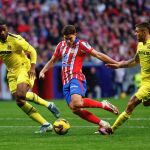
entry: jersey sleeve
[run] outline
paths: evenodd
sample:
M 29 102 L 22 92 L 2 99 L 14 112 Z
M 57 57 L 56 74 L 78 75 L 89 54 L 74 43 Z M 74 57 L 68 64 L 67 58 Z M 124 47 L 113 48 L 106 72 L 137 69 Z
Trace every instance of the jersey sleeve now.
M 83 53 L 85 53 L 90 54 L 91 52 L 94 48 L 90 46 L 90 44 L 89 43 L 85 41 L 81 41 L 80 44 L 80 48 Z
M 30 56 L 31 63 L 37 64 L 36 63 L 37 59 L 37 55 L 36 51 L 25 39 L 20 36 L 19 35 L 16 41 L 18 46 L 18 49 L 28 52 Z
M 55 50 L 54 55 L 56 58 L 60 58 L 61 57 L 60 50 L 61 44 L 62 46 L 61 42 L 56 46 Z
M 18 48 L 18 49 L 26 51 L 24 50 L 27 50 L 30 45 L 24 38 L 19 35 L 18 35 L 16 40 L 16 44 Z

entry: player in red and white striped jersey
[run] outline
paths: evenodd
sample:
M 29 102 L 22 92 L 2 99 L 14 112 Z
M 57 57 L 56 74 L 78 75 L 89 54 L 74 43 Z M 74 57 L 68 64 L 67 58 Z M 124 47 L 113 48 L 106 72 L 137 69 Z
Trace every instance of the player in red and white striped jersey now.
M 45 72 L 54 65 L 59 58 L 62 59 L 62 75 L 63 89 L 63 93 L 68 104 L 73 113 L 90 122 L 97 124 L 101 127 L 110 127 L 109 123 L 101 119 L 90 112 L 84 109 L 85 108 L 101 108 L 111 112 L 115 114 L 118 114 L 118 109 L 107 101 L 106 100 L 102 101 L 103 102 L 93 100 L 89 98 L 84 98 L 86 90 L 86 80 L 84 75 L 82 72 L 82 67 L 84 59 L 87 54 L 95 57 L 107 63 L 117 63 L 117 62 L 106 55 L 100 52 L 98 52 L 88 44 L 88 42 L 81 40 L 77 38 L 76 28 L 72 25 L 66 25 L 63 29 L 62 33 L 63 33 L 64 40 L 60 42 L 57 46 L 55 51 L 52 57 L 44 67 L 40 73 L 39 77 L 44 79 L 45 75 Z

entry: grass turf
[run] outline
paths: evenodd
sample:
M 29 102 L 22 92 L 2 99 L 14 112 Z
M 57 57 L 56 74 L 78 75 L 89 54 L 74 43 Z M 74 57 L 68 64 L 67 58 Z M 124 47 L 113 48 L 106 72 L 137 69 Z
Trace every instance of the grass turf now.
M 105 136 L 97 134 L 95 136 L 94 132 L 98 129 L 96 125 L 89 123 L 72 114 L 70 110 L 67 106 L 65 100 L 59 100 L 54 103 L 59 107 L 63 118 L 67 119 L 71 125 L 71 129 L 69 130 L 68 134 L 64 135 L 57 135 L 55 132 L 43 134 L 35 134 L 34 131 L 39 130 L 39 125 L 26 116 L 16 105 L 14 101 L 8 102 L 0 101 L 0 150 L 61 150 L 132 150 L 142 150 L 148 148 L 150 148 L 150 144 L 149 140 L 150 136 L 150 119 L 149 115 L 150 111 L 149 107 L 145 107 L 141 105 L 137 107 L 132 116 L 130 120 L 128 121 L 117 130 L 116 130 L 115 134 L 109 136 Z M 110 122 L 112 124 L 115 120 L 117 116 L 114 115 L 104 110 L 96 108 L 96 109 L 92 108 L 91 111 L 103 119 Z M 34 105 L 45 118 L 52 123 L 56 120 L 50 112 L 42 106 Z M 127 100 L 113 100 L 112 98 L 111 102 L 117 106 L 122 113 L 127 103 Z

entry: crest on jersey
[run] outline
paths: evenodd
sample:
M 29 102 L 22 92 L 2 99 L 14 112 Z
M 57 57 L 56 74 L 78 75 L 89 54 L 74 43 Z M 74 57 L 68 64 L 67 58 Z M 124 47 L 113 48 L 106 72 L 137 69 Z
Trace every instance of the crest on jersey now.
M 75 49 L 73 47 L 70 52 L 73 53 L 75 52 Z
M 11 45 L 8 45 L 7 48 L 9 50 L 11 50 Z

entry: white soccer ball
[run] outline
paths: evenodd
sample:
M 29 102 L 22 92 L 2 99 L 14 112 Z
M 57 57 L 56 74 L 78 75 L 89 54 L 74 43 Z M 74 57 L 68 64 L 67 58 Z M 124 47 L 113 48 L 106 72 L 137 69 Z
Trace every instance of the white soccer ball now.
M 58 119 L 54 122 L 53 127 L 54 130 L 57 134 L 62 135 L 66 134 L 70 128 L 70 124 L 69 123 L 66 119 L 60 118 Z

